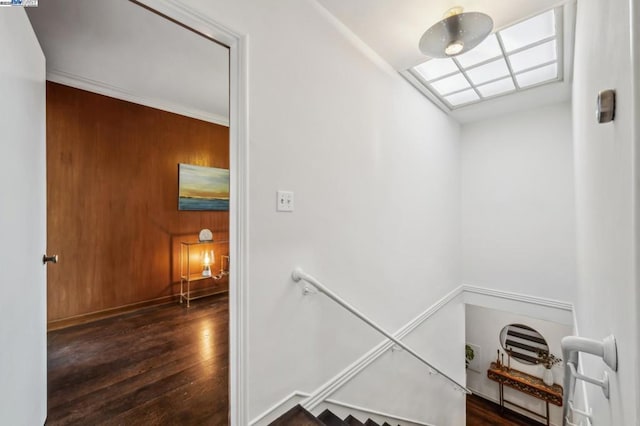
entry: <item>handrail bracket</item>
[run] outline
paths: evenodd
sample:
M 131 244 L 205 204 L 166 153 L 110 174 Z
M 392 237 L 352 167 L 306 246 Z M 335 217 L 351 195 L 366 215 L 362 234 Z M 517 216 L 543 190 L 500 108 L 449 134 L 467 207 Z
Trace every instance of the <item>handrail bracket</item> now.
M 592 417 L 590 408 L 588 412 L 578 410 L 573 407 L 573 398 L 575 390 L 576 380 L 581 380 L 595 385 L 601 387 L 605 398 L 610 399 L 610 394 L 609 373 L 604 370 L 602 379 L 598 379 L 590 377 L 578 372 L 579 354 L 582 352 L 600 357 L 607 366 L 613 371 L 617 371 L 618 364 L 617 353 L 617 347 L 615 337 L 611 334 L 600 341 L 592 339 L 575 336 L 567 336 L 562 339 L 561 344 L 564 358 L 566 362 L 564 384 L 564 401 L 563 416 L 565 425 L 575 425 L 569 421 L 569 413 L 580 415 L 590 420 Z
M 610 395 L 609 388 L 609 379 L 608 374 L 605 370 L 603 373 L 603 378 L 600 380 L 590 377 L 584 375 L 577 372 L 575 364 L 571 362 L 567 363 L 571 371 L 572 376 L 577 379 L 593 384 L 602 388 L 603 394 L 608 400 Z
M 316 294 L 320 291 L 312 284 L 308 282 L 303 280 L 302 274 L 302 270 L 299 268 L 295 268 L 292 273 L 291 277 L 294 282 L 298 283 L 302 281 L 303 286 L 302 287 L 302 293 L 304 296 Z

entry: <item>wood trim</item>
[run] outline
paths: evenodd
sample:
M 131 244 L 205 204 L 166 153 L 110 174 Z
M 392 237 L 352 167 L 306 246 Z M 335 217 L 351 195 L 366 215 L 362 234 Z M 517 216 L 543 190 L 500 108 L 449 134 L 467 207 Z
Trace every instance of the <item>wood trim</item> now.
M 55 321 L 48 322 L 47 327 L 47 332 L 58 330 L 74 326 L 88 323 L 124 314 L 131 313 L 151 307 L 167 304 L 179 302 L 179 295 L 171 295 L 118 307 L 76 316 Z M 211 296 L 228 292 L 228 287 L 214 291 L 207 289 L 193 290 L 196 297 Z
M 55 321 L 48 322 L 47 327 L 48 332 L 78 325 L 88 323 L 123 314 L 130 313 L 150 307 L 172 303 L 178 303 L 179 296 L 173 295 L 171 296 L 166 296 L 154 299 L 113 308 L 67 318 Z

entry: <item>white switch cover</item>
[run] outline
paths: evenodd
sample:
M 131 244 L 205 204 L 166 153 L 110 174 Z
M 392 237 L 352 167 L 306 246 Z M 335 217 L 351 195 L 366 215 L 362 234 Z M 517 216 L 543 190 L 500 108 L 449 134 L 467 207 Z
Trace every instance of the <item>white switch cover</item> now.
M 277 211 L 286 212 L 290 212 L 294 211 L 294 193 L 291 191 L 283 191 L 279 190 L 281 191 L 277 191 Z

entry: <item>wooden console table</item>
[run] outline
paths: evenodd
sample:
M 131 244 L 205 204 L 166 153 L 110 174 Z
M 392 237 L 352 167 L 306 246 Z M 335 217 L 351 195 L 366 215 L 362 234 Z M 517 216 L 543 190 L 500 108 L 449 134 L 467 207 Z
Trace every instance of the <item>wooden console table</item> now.
M 549 403 L 559 406 L 563 404 L 563 387 L 557 384 L 548 386 L 543 383 L 542 379 L 514 369 L 507 371 L 506 367 L 498 367 L 495 363 L 491 363 L 490 367 L 487 371 L 488 379 L 498 382 L 499 386 L 499 393 L 501 410 L 504 410 L 505 403 L 512 405 L 541 418 L 546 421 L 547 426 L 550 424 L 549 413 Z M 504 385 L 544 401 L 546 409 L 544 415 L 507 400 L 504 397 Z

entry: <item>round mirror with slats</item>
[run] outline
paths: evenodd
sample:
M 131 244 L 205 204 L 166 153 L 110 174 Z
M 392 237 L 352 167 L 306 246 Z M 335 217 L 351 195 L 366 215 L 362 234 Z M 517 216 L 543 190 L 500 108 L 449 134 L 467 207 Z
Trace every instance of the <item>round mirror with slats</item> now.
M 511 353 L 512 358 L 522 363 L 531 365 L 538 364 L 542 354 L 549 354 L 549 348 L 547 342 L 541 334 L 531 327 L 521 324 L 509 324 L 503 328 L 500 334 L 500 342 L 503 348 L 507 353 Z

